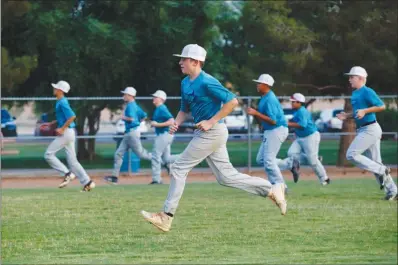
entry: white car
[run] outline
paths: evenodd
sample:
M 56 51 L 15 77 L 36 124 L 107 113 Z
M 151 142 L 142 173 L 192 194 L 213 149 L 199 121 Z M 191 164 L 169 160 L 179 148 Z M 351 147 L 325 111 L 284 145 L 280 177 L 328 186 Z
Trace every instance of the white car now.
M 315 121 L 315 125 L 317 126 L 318 130 L 322 132 L 331 131 L 338 131 L 342 130 L 343 122 L 337 118 L 337 114 L 343 111 L 343 109 L 324 109 L 320 114 L 320 118 Z
M 240 107 L 236 107 L 229 115 L 224 118 L 224 121 L 227 127 L 229 132 L 238 132 L 238 133 L 242 132 L 246 132 L 248 131 L 248 127 L 247 116 L 244 110 Z M 252 124 L 253 120 L 253 116 L 249 116 L 249 121 L 250 125 Z
M 125 122 L 121 119 L 119 119 L 116 123 L 116 134 L 124 134 L 125 130 Z M 145 133 L 149 132 L 148 126 L 147 126 L 145 121 L 142 121 L 139 126 L 137 130 L 141 133 Z

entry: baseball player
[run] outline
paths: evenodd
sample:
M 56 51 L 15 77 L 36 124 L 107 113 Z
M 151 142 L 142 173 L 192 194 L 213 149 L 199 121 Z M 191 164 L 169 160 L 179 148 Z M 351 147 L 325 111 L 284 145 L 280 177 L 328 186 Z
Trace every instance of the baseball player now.
M 330 179 L 327 175 L 325 170 L 322 164 L 319 160 L 318 155 L 320 140 L 320 135 L 313 121 L 311 113 L 303 106 L 305 99 L 304 94 L 296 93 L 291 96 L 290 100 L 293 108 L 295 111 L 293 118 L 288 124 L 289 127 L 293 127 L 295 132 L 296 138 L 293 142 L 288 151 L 288 158 L 284 159 L 285 160 L 278 159 L 278 165 L 281 170 L 285 170 L 290 169 L 293 174 L 294 182 L 297 182 L 299 178 L 299 170 L 300 164 L 307 162 L 314 171 L 322 185 L 327 185 L 330 183 Z
M 65 81 L 60 81 L 56 84 L 52 84 L 54 94 L 57 99 L 55 107 L 56 119 L 47 125 L 57 124 L 56 134 L 57 136 L 48 147 L 45 153 L 44 158 L 52 168 L 60 172 L 65 176 L 63 181 L 59 186 L 59 188 L 64 188 L 77 176 L 80 182 L 83 186 L 83 191 L 90 191 L 95 187 L 95 183 L 92 181 L 76 158 L 75 145 L 76 134 L 74 121 L 76 116 L 70 106 L 65 94 L 69 92 L 71 86 Z M 63 148 L 65 149 L 66 157 L 70 170 L 54 155 Z
M 171 155 L 171 144 L 173 140 L 173 135 L 169 133 L 169 127 L 174 123 L 174 119 L 172 115 L 169 111 L 166 105 L 164 104 L 167 98 L 167 96 L 165 92 L 161 90 L 157 90 L 153 95 L 153 103 L 156 107 L 155 111 L 154 111 L 151 124 L 155 129 L 156 137 L 154 143 L 152 154 L 152 181 L 150 184 L 162 184 L 161 173 L 161 168 L 162 164 L 167 165 L 166 168 L 169 169 L 171 164 L 177 159 L 177 155 Z
M 205 159 L 214 173 L 219 184 L 240 189 L 264 197 L 268 197 L 276 203 L 283 215 L 286 213 L 286 203 L 283 184 L 272 185 L 268 180 L 239 173 L 230 162 L 226 145 L 228 137 L 228 131 L 223 119 L 237 106 L 238 102 L 234 94 L 221 85 L 219 81 L 202 70 L 206 56 L 206 50 L 197 44 L 189 44 L 183 48 L 182 54 L 174 54 L 181 58 L 179 62 L 182 73 L 188 76 L 181 81 L 181 107 L 174 124 L 170 128 L 170 133 L 176 132 L 179 126 L 185 119 L 188 113 L 191 112 L 197 128 L 191 141 L 183 152 L 171 166 L 171 181 L 168 195 L 162 212 L 157 213 L 141 212 L 144 218 L 159 229 L 165 232 L 170 230 L 171 225 L 185 186 L 186 178 L 191 169 Z
M 152 155 L 147 150 L 143 148 L 140 139 L 140 132 L 137 130 L 142 120 L 146 118 L 147 114 L 139 107 L 135 100 L 136 95 L 137 93 L 135 88 L 131 87 L 126 87 L 124 91 L 120 92 L 124 94 L 123 99 L 127 104 L 124 111 L 124 115 L 122 117 L 125 123 L 125 133 L 123 138 L 118 148 L 115 153 L 114 162 L 114 169 L 112 175 L 104 178 L 106 182 L 113 184 L 117 184 L 121 166 L 123 161 L 123 157 L 130 147 L 134 153 L 141 159 L 150 160 L 152 159 Z
M 259 103 L 258 110 L 250 107 L 247 109 L 248 114 L 253 116 L 260 120 L 264 131 L 263 136 L 263 140 L 258 152 L 256 160 L 258 164 L 263 165 L 269 180 L 272 184 L 280 183 L 284 184 L 285 183 L 279 167 L 278 167 L 276 158 L 282 144 L 286 139 L 288 135 L 288 131 L 286 119 L 285 119 L 282 107 L 279 101 L 271 89 L 274 83 L 273 77 L 268 74 L 263 74 L 258 78 L 260 79 L 252 80 L 257 83 L 257 90 L 262 96 Z
M 357 130 L 357 134 L 347 151 L 346 158 L 360 168 L 374 173 L 376 179 L 380 185 L 380 189 L 384 189 L 386 195 L 383 199 L 388 200 L 397 200 L 397 187 L 390 174 L 390 170 L 387 166 L 383 165 L 380 152 L 380 142 L 382 135 L 382 130 L 377 122 L 375 113 L 385 110 L 385 106 L 383 102 L 378 96 L 373 89 L 366 86 L 366 82 L 368 74 L 365 69 L 359 66 L 355 66 L 351 68 L 350 72 L 345 74 L 349 76 L 349 82 L 353 90 L 351 98 L 351 102 L 353 109 L 353 113 L 347 113 L 343 112 L 337 115 L 340 120 L 344 120 L 350 118 L 354 118 L 356 123 Z

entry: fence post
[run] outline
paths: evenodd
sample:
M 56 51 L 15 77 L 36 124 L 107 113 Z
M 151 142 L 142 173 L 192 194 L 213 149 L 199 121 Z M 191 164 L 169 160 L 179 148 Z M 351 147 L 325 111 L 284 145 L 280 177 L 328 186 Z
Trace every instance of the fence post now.
M 251 172 L 251 149 L 252 145 L 251 132 L 251 126 L 250 117 L 246 112 L 248 127 L 248 171 L 249 175 Z M 248 107 L 251 107 L 251 103 L 252 101 L 251 96 L 248 100 Z
M 129 147 L 128 154 L 128 175 L 130 178 L 132 173 L 131 162 L 131 151 Z

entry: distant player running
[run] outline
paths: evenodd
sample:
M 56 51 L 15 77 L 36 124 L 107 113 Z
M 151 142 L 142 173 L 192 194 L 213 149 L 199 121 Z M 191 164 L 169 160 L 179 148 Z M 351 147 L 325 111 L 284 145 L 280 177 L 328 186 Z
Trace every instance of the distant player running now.
M 351 98 L 351 102 L 353 109 L 353 113 L 341 113 L 336 116 L 341 120 L 349 118 L 354 118 L 357 126 L 357 135 L 349 147 L 346 155 L 347 159 L 360 168 L 374 173 L 376 179 L 380 185 L 380 189 L 384 189 L 386 195 L 383 199 L 388 200 L 397 200 L 397 187 L 390 174 L 390 170 L 387 166 L 383 165 L 380 152 L 380 142 L 382 135 L 382 130 L 380 126 L 377 122 L 375 113 L 385 110 L 385 106 L 383 102 L 375 92 L 374 90 L 366 86 L 367 74 L 366 69 L 356 66 L 351 68 L 350 72 L 345 74 L 349 76 L 349 81 L 353 89 Z
M 77 176 L 80 182 L 83 186 L 83 191 L 90 191 L 95 187 L 95 183 L 92 181 L 76 158 L 75 146 L 76 134 L 74 121 L 76 116 L 70 106 L 65 94 L 69 92 L 70 86 L 66 81 L 60 81 L 56 84 L 52 84 L 53 92 L 57 99 L 55 107 L 56 119 L 48 125 L 57 124 L 56 132 L 57 136 L 55 140 L 49 145 L 44 155 L 45 159 L 52 168 L 60 172 L 65 176 L 63 181 L 59 186 L 59 188 L 64 188 Z M 66 157 L 70 170 L 54 155 L 62 149 L 65 149 Z
M 122 119 L 125 123 L 125 133 L 123 138 L 118 148 L 115 153 L 114 162 L 114 167 L 113 172 L 111 176 L 106 176 L 104 180 L 112 184 L 117 184 L 121 166 L 123 162 L 123 158 L 125 153 L 130 149 L 141 159 L 150 160 L 152 159 L 152 155 L 147 150 L 143 148 L 140 138 L 141 133 L 137 130 L 141 122 L 147 115 L 139 106 L 136 102 L 135 99 L 137 92 L 135 88 L 131 87 L 128 87 L 123 91 L 120 92 L 124 94 L 123 99 L 127 104 L 125 108 L 124 113 Z
M 283 170 L 291 170 L 293 174 L 294 182 L 297 182 L 299 178 L 299 170 L 300 164 L 308 163 L 317 176 L 322 185 L 328 185 L 330 182 L 330 178 L 328 177 L 324 167 L 318 158 L 318 154 L 320 141 L 320 135 L 313 121 L 311 113 L 303 106 L 305 99 L 304 94 L 296 93 L 291 96 L 290 100 L 293 108 L 295 110 L 293 118 L 288 122 L 288 126 L 294 128 L 296 138 L 291 145 L 288 151 L 288 158 L 284 159 L 285 160 L 278 159 L 278 166 Z
M 184 47 L 181 55 L 175 55 L 181 58 L 179 62 L 182 72 L 188 76 L 181 81 L 181 107 L 174 124 L 170 127 L 170 132 L 174 133 L 183 122 L 189 112 L 192 112 L 197 128 L 192 139 L 184 151 L 171 166 L 171 181 L 168 195 L 162 212 L 157 213 L 141 212 L 144 218 L 159 229 L 166 232 L 170 230 L 173 218 L 184 190 L 187 175 L 193 168 L 205 159 L 214 173 L 219 184 L 244 190 L 257 195 L 268 197 L 276 203 L 284 216 L 286 212 L 285 188 L 283 183 L 272 185 L 268 180 L 239 173 L 230 162 L 226 145 L 228 137 L 228 131 L 223 120 L 234 108 L 238 103 L 235 95 L 221 85 L 219 81 L 202 70 L 206 55 L 206 50 L 195 44 L 191 44 Z

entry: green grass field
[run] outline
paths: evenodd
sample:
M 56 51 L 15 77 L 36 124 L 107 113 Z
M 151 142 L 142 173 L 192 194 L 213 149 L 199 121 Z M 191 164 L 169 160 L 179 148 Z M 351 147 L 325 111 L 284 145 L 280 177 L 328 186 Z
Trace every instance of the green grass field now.
M 235 189 L 225 188 L 214 183 L 200 184 L 188 184 L 170 233 L 162 233 L 144 221 L 139 214 L 139 210 L 160 210 L 169 186 L 132 185 L 128 186 L 102 186 L 89 193 L 80 193 L 77 188 L 59 189 L 8 189 L 2 191 L 2 264 L 193 264 L 252 263 L 287 264 L 397 264 L 397 202 L 380 201 L 382 195 L 374 181 L 369 179 L 336 180 L 329 187 L 322 187 L 315 181 L 303 181 L 296 184 L 290 183 L 291 191 L 287 216 L 281 216 L 278 209 L 268 200 Z
M 20 155 L 2 156 L 2 168 L 7 169 L 20 168 L 48 168 L 48 164 L 44 160 L 43 156 L 48 144 L 46 143 L 16 143 L 7 145 L 9 149 L 20 149 Z M 113 168 L 113 158 L 116 146 L 112 143 L 97 143 L 96 148 L 98 157 L 93 161 L 81 161 L 83 166 L 88 169 Z M 228 141 L 228 149 L 231 161 L 237 167 L 246 167 L 248 164 L 248 146 L 247 142 L 238 142 Z M 335 165 L 338 157 L 338 152 L 339 144 L 338 140 L 326 140 L 321 142 L 319 154 L 323 156 L 323 163 L 326 165 Z M 397 152 L 398 142 L 391 140 L 386 140 L 381 143 L 382 158 L 385 164 L 398 164 Z M 252 145 L 251 160 L 252 166 L 256 166 L 256 157 L 260 142 L 255 140 Z M 174 142 L 172 146 L 172 153 L 179 153 L 183 151 L 187 143 Z M 287 156 L 287 151 L 292 141 L 286 141 L 282 146 L 279 157 L 283 158 Z M 141 168 L 150 168 L 150 161 L 141 161 Z M 145 143 L 144 147 L 151 151 L 152 143 Z M 59 155 L 62 159 L 64 156 L 64 152 L 60 150 Z M 203 162 L 198 166 L 207 167 L 207 163 Z M 23 158 L 23 163 L 20 162 Z

